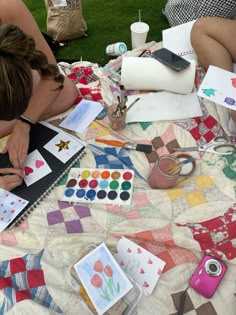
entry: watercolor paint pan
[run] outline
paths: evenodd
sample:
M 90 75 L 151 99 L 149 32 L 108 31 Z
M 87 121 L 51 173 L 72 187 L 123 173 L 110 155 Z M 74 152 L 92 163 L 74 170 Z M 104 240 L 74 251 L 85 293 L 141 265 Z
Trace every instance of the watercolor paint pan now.
M 71 168 L 68 177 L 63 194 L 62 201 L 65 201 L 73 203 L 98 203 L 102 204 L 125 205 L 130 205 L 132 198 L 134 175 L 134 171 L 125 169 L 114 169 L 82 168 Z

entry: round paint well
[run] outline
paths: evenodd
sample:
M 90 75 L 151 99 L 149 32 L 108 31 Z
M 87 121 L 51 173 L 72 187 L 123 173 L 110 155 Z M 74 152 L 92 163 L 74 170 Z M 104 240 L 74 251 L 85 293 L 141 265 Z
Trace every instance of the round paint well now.
M 96 191 L 93 189 L 91 189 L 87 191 L 86 196 L 88 199 L 93 200 L 94 199 L 96 195 Z
M 93 172 L 92 170 L 91 177 L 95 179 L 99 177 L 100 176 L 100 172 L 98 170 L 94 170 Z
M 115 190 L 119 187 L 119 182 L 115 180 L 111 181 L 109 185 L 110 189 Z
M 132 173 L 127 171 L 127 173 L 126 171 L 123 175 L 123 179 L 128 180 L 130 180 L 133 176 L 133 174 Z
M 107 194 L 105 190 L 100 190 L 99 192 L 98 190 L 97 197 L 99 199 L 104 199 L 105 198 Z
M 115 191 L 109 191 L 108 196 L 109 199 L 112 200 L 116 199 L 117 197 L 117 192 Z
M 81 198 L 85 196 L 85 190 L 84 189 L 80 189 L 76 192 L 76 196 L 79 198 Z
M 69 189 L 66 189 L 64 193 L 66 197 L 70 197 L 74 194 L 75 190 L 71 188 L 67 188 Z
M 78 187 L 84 188 L 88 185 L 88 181 L 85 179 L 81 179 L 83 180 L 80 180 L 78 184 L 80 186 Z
M 120 194 L 120 199 L 124 201 L 128 200 L 130 197 L 130 196 L 129 192 L 125 191 Z
M 121 188 L 124 190 L 129 190 L 131 187 L 131 183 L 128 181 L 126 181 L 121 184 Z
M 89 183 L 89 187 L 92 188 L 96 188 L 98 185 L 98 181 L 94 179 L 95 180 L 91 180 Z
M 99 187 L 102 189 L 106 189 L 108 186 L 108 181 L 104 180 L 101 180 L 99 183 Z
M 104 179 L 108 179 L 110 176 L 110 172 L 108 171 L 104 171 L 101 173 L 101 177 Z
M 119 179 L 121 175 L 120 172 L 116 171 L 115 171 L 111 174 L 111 178 L 115 180 L 115 179 Z
M 90 171 L 89 170 L 85 170 L 81 173 L 81 177 L 84 178 L 88 178 L 90 175 Z
M 71 179 L 67 182 L 66 187 L 74 187 L 76 185 L 77 181 L 75 179 Z

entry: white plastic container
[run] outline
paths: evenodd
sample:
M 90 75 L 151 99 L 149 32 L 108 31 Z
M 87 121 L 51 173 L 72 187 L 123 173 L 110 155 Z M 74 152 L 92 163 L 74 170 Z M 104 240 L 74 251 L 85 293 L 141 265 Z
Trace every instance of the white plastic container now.
M 118 42 L 118 43 L 111 44 L 106 47 L 106 54 L 112 56 L 118 56 L 123 54 L 127 52 L 127 48 L 126 44 L 122 42 Z

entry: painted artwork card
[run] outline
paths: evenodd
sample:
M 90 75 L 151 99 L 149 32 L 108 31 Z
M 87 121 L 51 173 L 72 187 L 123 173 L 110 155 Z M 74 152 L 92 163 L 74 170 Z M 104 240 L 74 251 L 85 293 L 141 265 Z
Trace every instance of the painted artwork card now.
M 130 281 L 116 261 L 107 247 L 103 242 L 102 244 L 97 247 L 75 264 L 74 267 L 86 291 L 98 313 L 99 314 L 103 314 L 113 305 L 131 290 L 134 287 Z
M 0 232 L 2 232 L 15 218 L 26 206 L 28 203 L 28 201 L 12 193 L 0 188 Z
M 236 74 L 232 72 L 224 70 L 220 68 L 214 66 L 210 66 L 199 88 L 197 95 L 204 98 L 214 102 L 219 105 L 226 107 L 233 110 L 236 110 Z
M 114 257 L 124 271 L 128 275 L 142 287 L 145 296 L 151 295 L 161 274 L 163 269 L 165 265 L 165 262 L 151 253 L 140 246 L 129 240 L 123 237 L 119 241 L 115 250 Z
M 65 163 L 77 153 L 82 147 L 81 143 L 77 141 L 76 140 L 75 138 L 68 134 L 63 132 L 60 132 L 44 146 L 44 148 L 54 155 L 57 158 L 62 162 Z
M 85 130 L 89 125 L 97 116 L 103 109 L 103 106 L 98 102 L 83 99 L 74 109 L 62 122 L 60 125 L 61 127 L 81 133 L 85 131 Z
M 35 150 L 28 154 L 26 160 L 24 164 L 24 180 L 26 185 L 29 186 L 33 184 L 50 173 L 52 171 L 46 161 L 38 150 Z

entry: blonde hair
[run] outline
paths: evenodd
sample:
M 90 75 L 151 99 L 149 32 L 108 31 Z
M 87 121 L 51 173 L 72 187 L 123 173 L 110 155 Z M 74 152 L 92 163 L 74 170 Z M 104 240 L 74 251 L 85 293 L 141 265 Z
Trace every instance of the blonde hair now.
M 0 27 L 0 120 L 11 120 L 17 118 L 22 114 L 23 114 L 27 107 L 33 91 L 33 83 L 32 70 L 37 70 L 39 73 L 42 79 L 52 79 L 59 83 L 61 83 L 56 90 L 63 88 L 64 76 L 59 71 L 57 65 L 49 64 L 46 55 L 35 48 L 35 42 L 33 38 L 25 33 L 17 26 L 10 24 L 2 24 Z

